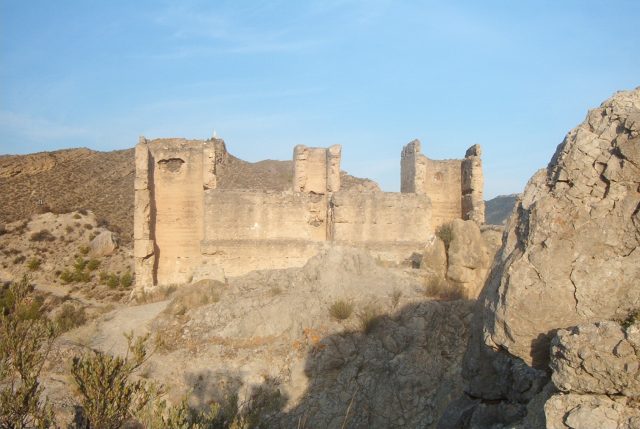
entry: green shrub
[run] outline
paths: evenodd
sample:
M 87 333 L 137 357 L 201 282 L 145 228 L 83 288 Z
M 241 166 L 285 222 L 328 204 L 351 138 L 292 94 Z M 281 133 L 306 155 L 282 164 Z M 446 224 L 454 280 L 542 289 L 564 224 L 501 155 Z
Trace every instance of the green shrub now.
M 354 307 L 353 303 L 342 300 L 336 300 L 329 308 L 329 312 L 331 316 L 337 320 L 344 320 L 348 319 L 351 315 Z
M 55 237 L 46 229 L 44 229 L 37 232 L 32 233 L 30 237 L 31 242 L 32 241 L 36 241 L 40 242 L 45 241 L 55 241 Z
M 89 253 L 90 249 L 90 247 L 88 246 L 81 246 L 78 250 L 81 255 L 85 256 Z
M 83 271 L 86 266 L 88 262 L 88 261 L 80 257 L 77 257 L 74 263 L 74 268 L 75 270 L 80 272 Z
M 76 307 L 69 303 L 65 303 L 60 310 L 55 319 L 55 322 L 60 332 L 65 332 L 82 325 L 86 324 L 86 315 L 84 307 Z
M 99 267 L 101 262 L 99 260 L 95 259 L 92 259 L 87 262 L 86 267 L 89 271 L 94 271 Z
M 71 373 L 81 396 L 81 405 L 87 421 L 86 427 L 100 429 L 119 429 L 129 417 L 138 413 L 145 407 L 151 398 L 150 387 L 144 380 L 133 380 L 133 376 L 146 360 L 147 353 L 146 344 L 148 336 L 133 338 L 133 334 L 127 334 L 128 348 L 125 357 L 115 356 L 93 350 L 79 357 L 75 357 L 72 362 Z
M 78 213 L 76 213 L 73 215 L 73 219 L 81 219 L 82 216 Z
M 53 326 L 44 316 L 42 309 L 42 301 L 33 295 L 33 289 L 26 276 L 21 281 L 10 284 L 0 290 L 0 428 L 46 428 L 55 427 L 54 416 L 51 408 L 43 394 L 43 388 L 38 380 L 40 374 L 57 334 Z
M 382 319 L 382 314 L 380 310 L 376 305 L 372 304 L 368 304 L 358 313 L 358 317 L 362 331 L 366 334 L 368 334 L 372 332 Z
M 130 288 L 133 282 L 133 278 L 132 274 L 128 271 L 121 276 L 120 281 L 120 286 L 125 289 Z
M 19 255 L 13 259 L 13 264 L 16 265 L 23 263 L 26 259 L 27 258 L 23 255 Z
M 110 289 L 115 289 L 119 286 L 120 282 L 119 276 L 116 276 L 118 275 L 111 273 L 108 277 L 106 284 Z
M 436 230 L 436 235 L 442 240 L 444 244 L 446 249 L 448 250 L 450 244 L 453 239 L 453 231 L 451 223 L 447 223 L 439 226 Z
M 39 269 L 41 264 L 41 262 L 40 260 L 36 258 L 31 258 L 27 264 L 27 268 L 31 271 L 35 271 Z

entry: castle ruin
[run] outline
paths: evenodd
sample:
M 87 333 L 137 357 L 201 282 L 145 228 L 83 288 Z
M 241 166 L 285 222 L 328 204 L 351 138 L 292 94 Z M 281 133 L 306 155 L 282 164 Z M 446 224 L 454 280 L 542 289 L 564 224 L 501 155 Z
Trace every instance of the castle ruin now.
M 381 260 L 400 263 L 420 253 L 438 226 L 458 218 L 484 223 L 483 181 L 480 146 L 472 146 L 461 160 L 431 160 L 422 154 L 419 140 L 414 140 L 403 148 L 401 160 L 401 192 L 360 192 L 341 189 L 340 176 L 341 147 L 315 148 L 299 145 L 294 148 L 292 188 L 287 191 L 218 188 L 218 171 L 227 154 L 223 140 L 146 139 L 142 136 L 135 150 L 136 175 L 135 180 L 134 246 L 136 281 L 139 288 L 150 288 L 156 285 L 180 284 L 201 278 L 215 278 L 221 275 L 236 276 L 253 270 L 300 267 L 326 245 L 337 244 L 364 247 Z

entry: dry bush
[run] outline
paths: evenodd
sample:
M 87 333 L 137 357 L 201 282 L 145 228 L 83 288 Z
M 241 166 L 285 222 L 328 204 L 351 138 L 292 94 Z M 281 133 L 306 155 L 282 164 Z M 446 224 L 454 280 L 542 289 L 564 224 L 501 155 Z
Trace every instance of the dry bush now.
M 382 319 L 382 313 L 380 309 L 377 305 L 373 304 L 368 304 L 358 313 L 358 317 L 362 331 L 366 334 L 368 334 L 372 332 Z
M 148 336 L 133 338 L 133 334 L 126 335 L 129 346 L 125 357 L 115 356 L 93 350 L 80 357 L 75 357 L 72 362 L 71 373 L 81 396 L 81 404 L 85 419 L 86 427 L 92 429 L 120 429 L 126 421 L 145 407 L 151 398 L 151 389 L 149 384 L 142 380 L 133 380 L 134 373 L 145 363 L 147 355 L 146 343 Z
M 32 233 L 30 237 L 30 240 L 39 242 L 46 241 L 55 241 L 55 237 L 51 234 L 51 232 L 46 229 L 44 229 L 37 232 Z
M 451 223 L 447 223 L 439 226 L 436 231 L 436 235 L 443 241 L 446 250 L 448 250 L 450 244 L 453 239 L 453 231 Z
M 351 315 L 353 311 L 354 307 L 353 303 L 343 300 L 336 300 L 329 308 L 329 312 L 331 316 L 337 320 L 344 320 L 348 319 Z
M 145 304 L 163 301 L 168 299 L 177 291 L 180 286 L 173 284 L 166 286 L 160 286 L 156 287 L 151 290 L 145 290 L 136 292 L 134 299 L 137 304 Z
M 39 269 L 41 264 L 41 262 L 40 260 L 36 258 L 31 258 L 27 264 L 27 268 L 31 271 L 35 271 Z
M 398 305 L 402 296 L 402 291 L 398 289 L 394 289 L 391 295 L 392 304 L 392 308 L 395 309 Z
M 433 277 L 428 280 L 425 290 L 425 294 L 428 296 L 438 298 L 444 300 L 456 300 L 463 299 L 467 296 L 464 287 L 458 283 L 448 281 L 441 278 Z
M 86 268 L 90 271 L 95 271 L 100 265 L 100 261 L 96 259 L 90 259 L 87 263 Z
M 44 428 L 55 427 L 54 416 L 51 408 L 43 394 L 43 389 L 39 381 L 39 375 L 50 351 L 57 334 L 52 323 L 44 315 L 42 308 L 42 300 L 33 296 L 33 289 L 26 276 L 21 281 L 10 284 L 0 290 L 0 428 L 24 428 L 31 427 Z
M 55 318 L 55 322 L 61 332 L 65 332 L 85 324 L 87 319 L 84 307 L 77 307 L 69 303 L 65 303 L 61 308 Z
M 205 279 L 190 285 L 186 285 L 179 288 L 171 302 L 163 312 L 166 314 L 177 315 L 184 315 L 188 310 L 209 304 L 214 303 L 219 301 L 225 285 L 220 282 Z

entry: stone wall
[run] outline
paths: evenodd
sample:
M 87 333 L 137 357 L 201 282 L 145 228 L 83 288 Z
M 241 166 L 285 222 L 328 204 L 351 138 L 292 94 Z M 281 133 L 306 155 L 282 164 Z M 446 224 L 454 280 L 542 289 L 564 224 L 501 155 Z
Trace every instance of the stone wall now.
M 479 145 L 475 145 L 468 149 L 464 159 L 438 160 L 432 160 L 421 154 L 421 144 L 419 140 L 414 140 L 403 148 L 401 158 L 401 193 L 427 194 L 431 200 L 432 208 L 432 220 L 434 227 L 447 223 L 455 219 L 473 220 L 480 224 L 484 223 L 483 179 L 481 159 L 481 150 Z
M 217 190 L 215 191 L 206 191 L 204 197 L 205 240 L 271 240 L 275 239 L 286 240 L 295 239 L 299 240 L 326 241 L 326 225 L 327 205 L 326 196 L 312 193 L 241 190 Z
M 330 202 L 331 230 L 330 237 L 334 241 L 352 244 L 383 242 L 418 242 L 424 244 L 433 233 L 433 228 L 431 220 L 431 207 L 428 196 L 421 194 L 384 193 L 362 193 L 341 191 L 333 195 Z
M 420 252 L 438 225 L 466 216 L 479 222 L 483 219 L 481 166 L 479 147 L 470 148 L 464 160 L 432 161 L 420 153 L 420 142 L 416 140 L 404 147 L 402 154 L 402 193 L 340 191 L 340 169 L 341 147 L 315 148 L 299 145 L 294 148 L 293 181 L 291 191 L 279 191 L 218 189 L 218 171 L 228 155 L 223 140 L 156 139 L 151 141 L 141 138 L 136 148 L 135 209 L 135 239 L 136 283 L 140 288 L 183 283 L 202 276 L 239 275 L 254 270 L 301 266 L 329 242 L 365 247 L 379 259 L 397 263 L 406 261 Z

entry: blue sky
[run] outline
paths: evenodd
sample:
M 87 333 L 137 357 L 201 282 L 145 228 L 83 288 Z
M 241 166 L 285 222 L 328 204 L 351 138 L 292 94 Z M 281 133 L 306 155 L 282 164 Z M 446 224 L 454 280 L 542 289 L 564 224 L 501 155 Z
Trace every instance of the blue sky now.
M 595 107 L 617 90 L 640 86 L 640 3 L 636 1 L 458 1 L 454 2 L 359 0 L 295 1 L 0 1 L 0 153 L 24 153 L 82 146 L 98 150 L 115 150 L 134 146 L 138 136 L 208 138 L 215 130 L 233 154 L 247 160 L 291 159 L 294 144 L 317 146 L 343 144 L 342 168 L 355 175 L 373 178 L 387 191 L 399 191 L 400 148 L 415 137 L 422 141 L 424 154 L 435 159 L 461 157 L 468 146 L 478 143 L 484 147 L 485 197 L 521 191 L 531 174 L 545 166 L 566 133 L 584 119 L 588 108 Z

